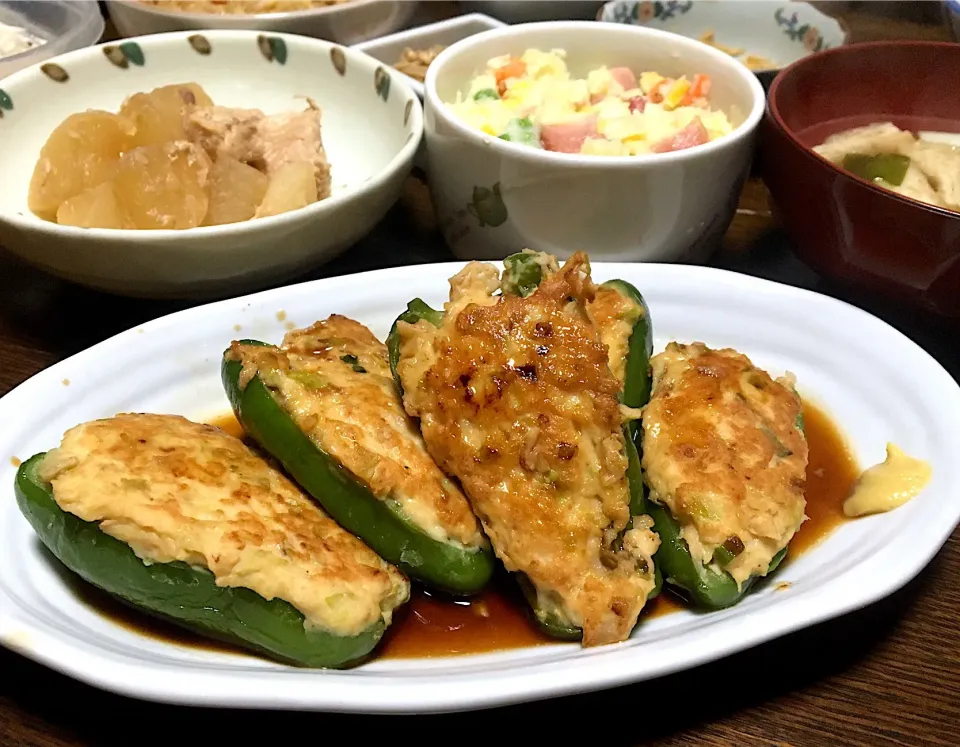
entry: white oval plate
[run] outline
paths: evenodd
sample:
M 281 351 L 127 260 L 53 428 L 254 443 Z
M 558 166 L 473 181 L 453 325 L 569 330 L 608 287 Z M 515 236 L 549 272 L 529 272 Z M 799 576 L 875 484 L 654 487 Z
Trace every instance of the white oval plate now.
M 99 615 L 72 594 L 58 566 L 43 549 L 14 502 L 12 456 L 22 459 L 58 444 L 64 430 L 80 422 L 125 411 L 171 412 L 202 420 L 229 412 L 219 377 L 220 354 L 233 338 L 251 337 L 278 342 L 288 325 L 304 326 L 335 312 L 358 318 L 382 338 L 406 302 L 417 295 L 437 307 L 446 299 L 447 281 L 461 262 L 384 270 L 305 283 L 186 310 L 124 332 L 39 373 L 0 400 L 0 642 L 26 656 L 92 685 L 140 698 L 189 705 L 382 713 L 425 713 L 475 709 L 599 689 L 653 678 L 707 662 L 866 605 L 904 586 L 930 561 L 960 520 L 960 387 L 927 353 L 885 323 L 847 304 L 813 293 L 738 274 L 702 267 L 643 264 L 594 264 L 596 280 L 619 277 L 633 282 L 649 300 L 658 351 L 672 339 L 735 347 L 775 374 L 793 371 L 803 395 L 825 407 L 841 425 L 861 464 L 882 461 L 887 439 L 934 466 L 928 490 L 897 511 L 844 524 L 822 544 L 786 566 L 776 578 L 791 585 L 768 584 L 731 609 L 706 615 L 682 612 L 645 621 L 627 643 L 587 650 L 570 643 L 456 658 L 374 661 L 350 671 L 301 670 L 250 657 L 185 648 L 140 636 Z

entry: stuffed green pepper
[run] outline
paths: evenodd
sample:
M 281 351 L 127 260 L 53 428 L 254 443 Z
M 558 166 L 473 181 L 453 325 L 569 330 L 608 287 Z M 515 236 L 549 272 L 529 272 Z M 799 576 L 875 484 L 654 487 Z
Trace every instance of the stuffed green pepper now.
M 219 429 L 169 415 L 125 414 L 84 424 L 67 431 L 58 447 L 25 461 L 17 472 L 15 490 L 19 507 L 46 547 L 73 573 L 136 608 L 194 631 L 297 666 L 342 668 L 360 662 L 373 651 L 396 611 L 410 596 L 408 579 L 348 532 L 344 531 L 288 478 L 236 438 Z
M 701 343 L 685 344 L 670 342 L 662 353 L 652 357 L 653 393 L 643 415 L 642 467 L 650 490 L 650 509 L 661 544 L 656 559 L 667 584 L 701 608 L 720 609 L 737 603 L 759 579 L 775 570 L 787 553 L 788 544 L 805 519 L 805 483 L 808 449 L 802 426 L 802 403 L 789 377 L 775 380 L 746 357 L 732 349 L 712 350 Z
M 585 305 L 586 312 L 608 350 L 608 363 L 611 371 L 621 384 L 621 402 L 629 408 L 640 410 L 649 400 L 652 380 L 650 362 L 653 350 L 653 337 L 649 306 L 636 287 L 620 278 L 600 283 Z M 506 258 L 501 279 L 502 293 L 525 297 L 531 294 L 544 279 L 559 270 L 559 264 L 553 255 L 527 249 Z M 632 495 L 631 516 L 641 516 L 649 514 L 638 449 L 640 419 L 631 419 L 625 424 L 630 468 L 628 472 Z M 653 598 L 660 592 L 662 581 L 661 569 L 655 568 L 655 587 L 648 598 Z
M 280 347 L 252 341 L 234 342 L 224 354 L 221 379 L 243 429 L 286 468 L 290 475 L 342 526 L 363 540 L 382 557 L 428 587 L 459 595 L 475 593 L 488 583 L 494 568 L 494 557 L 480 525 L 460 487 L 447 477 L 430 457 L 418 429 L 405 412 L 390 369 L 386 347 L 363 324 L 335 314 L 308 328 L 287 333 Z
M 650 517 L 631 515 L 630 448 L 624 425 L 637 415 L 620 401 L 622 386 L 608 364 L 608 350 L 586 310 L 596 291 L 585 255 L 577 254 L 555 272 L 549 270 L 525 296 L 503 287 L 496 266 L 470 262 L 450 282 L 450 297 L 443 312 L 424 313 L 423 302 L 414 302 L 397 322 L 389 340 L 408 413 L 418 419 L 427 446 L 439 465 L 460 481 L 501 562 L 521 580 L 537 619 L 554 636 L 580 639 L 585 647 L 626 640 L 655 584 L 654 554 L 658 545 Z

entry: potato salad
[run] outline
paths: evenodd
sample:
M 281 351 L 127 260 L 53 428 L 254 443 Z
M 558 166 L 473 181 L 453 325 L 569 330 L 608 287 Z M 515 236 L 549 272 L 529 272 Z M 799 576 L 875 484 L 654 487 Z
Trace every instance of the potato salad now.
M 582 78 L 573 77 L 567 68 L 564 50 L 527 49 L 520 57 L 507 55 L 488 60 L 485 70 L 471 81 L 467 93 L 460 92 L 450 106 L 462 121 L 495 137 L 554 152 L 615 156 L 670 152 L 700 145 L 730 133 L 733 128 L 724 112 L 710 107 L 711 78 L 703 73 L 671 79 L 651 70 L 637 74 L 628 67 L 598 67 Z

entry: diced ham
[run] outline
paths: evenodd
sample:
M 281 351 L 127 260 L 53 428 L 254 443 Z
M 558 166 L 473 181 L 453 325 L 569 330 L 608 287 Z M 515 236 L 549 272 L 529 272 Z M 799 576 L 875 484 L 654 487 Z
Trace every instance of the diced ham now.
M 617 67 L 610 70 L 610 76 L 626 90 L 637 88 L 638 84 L 637 79 L 632 70 L 626 67 Z
M 541 143 L 544 149 L 549 151 L 567 153 L 579 153 L 585 140 L 599 135 L 597 128 L 597 117 L 592 115 L 570 122 L 545 125 L 541 126 Z
M 652 152 L 661 153 L 670 152 L 689 148 L 709 142 L 709 135 L 698 116 L 693 121 L 677 133 L 654 144 L 651 148 Z
M 643 96 L 634 96 L 629 101 L 629 111 L 643 113 L 647 102 Z

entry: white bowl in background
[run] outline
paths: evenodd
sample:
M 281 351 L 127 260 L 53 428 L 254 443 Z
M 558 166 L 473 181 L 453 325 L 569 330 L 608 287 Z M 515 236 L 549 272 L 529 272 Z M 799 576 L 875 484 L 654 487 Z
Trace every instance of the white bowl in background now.
M 421 50 L 428 49 L 436 45 L 448 46 L 458 41 L 481 32 L 506 25 L 501 21 L 480 13 L 472 13 L 421 26 L 353 45 L 355 49 L 362 51 L 391 66 L 398 62 L 405 48 Z M 424 93 L 423 83 L 403 73 L 399 73 L 422 100 Z
M 753 70 L 767 88 L 778 70 L 815 52 L 846 44 L 847 32 L 839 21 L 818 10 L 809 3 L 786 0 L 689 0 L 674 2 L 658 2 L 630 0 L 613 0 L 604 4 L 598 17 L 600 21 L 644 26 L 668 31 L 697 39 L 709 32 L 713 32 L 715 42 L 745 51 L 741 58 L 751 55 L 767 59 L 774 64 Z
M 60 54 L 92 45 L 98 42 L 104 30 L 105 24 L 98 5 L 92 2 L 70 2 L 63 0 L 33 0 L 25 2 L 19 0 L 15 2 L 0 1 L 0 23 L 22 28 L 45 41 L 42 45 L 12 56 L 0 58 L 0 79 L 17 71 Z
M 697 41 L 662 31 L 627 25 L 564 21 L 511 26 L 482 33 L 456 43 L 440 54 L 428 70 L 425 89 L 425 137 L 430 188 L 445 239 L 456 257 L 464 259 L 497 259 L 527 246 L 566 258 L 576 250 L 587 250 L 595 261 L 699 262 L 707 258 L 729 225 L 750 166 L 755 131 L 764 110 L 765 95 L 756 77 L 744 66 L 726 54 Z M 571 73 L 581 76 L 601 65 L 630 67 L 636 72 L 655 70 L 666 76 L 707 72 L 712 79 L 711 105 L 724 110 L 736 128 L 731 134 L 701 146 L 670 153 L 615 157 L 555 153 L 501 140 L 463 123 L 448 106 L 490 59 L 501 54 L 520 54 L 527 48 L 565 49 Z
M 390 70 L 365 54 L 327 42 L 301 36 L 213 30 L 198 34 L 179 32 L 135 38 L 75 51 L 9 76 L 2 85 L 13 107 L 0 118 L 0 156 L 5 176 L 0 182 L 0 245 L 44 270 L 77 283 L 125 295 L 148 297 L 211 297 L 252 290 L 294 277 L 332 258 L 368 233 L 398 198 L 422 137 L 421 101 Z M 303 109 L 305 95 L 314 99 L 322 110 L 322 138 L 332 169 L 332 196 L 302 209 L 242 223 L 182 230 L 84 229 L 43 221 L 27 208 L 28 187 L 40 150 L 52 131 L 70 114 L 93 108 L 117 111 L 127 96 L 168 84 L 198 82 L 217 104 L 244 108 L 255 107 L 269 113 Z
M 419 3 L 408 0 L 352 0 L 346 3 L 306 10 L 261 14 L 223 14 L 193 13 L 147 5 L 136 0 L 105 0 L 112 21 L 122 36 L 135 36 L 173 31 L 214 29 L 247 30 L 304 35 L 351 45 L 364 40 L 391 33 L 405 26 L 416 11 Z

